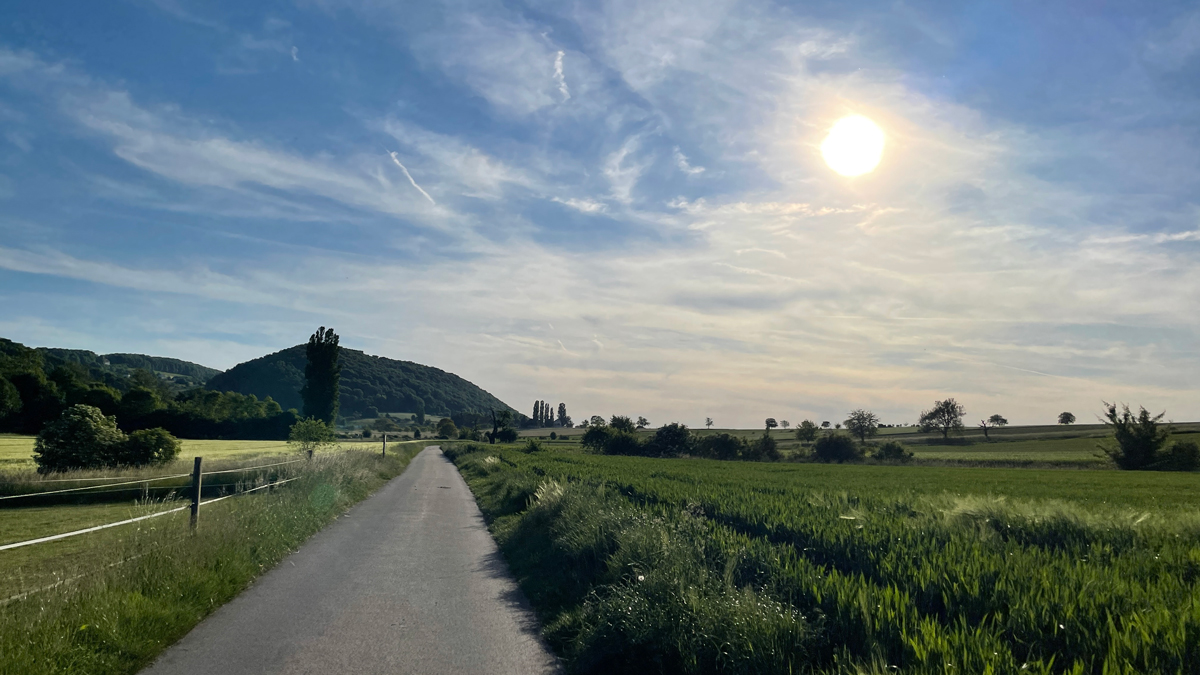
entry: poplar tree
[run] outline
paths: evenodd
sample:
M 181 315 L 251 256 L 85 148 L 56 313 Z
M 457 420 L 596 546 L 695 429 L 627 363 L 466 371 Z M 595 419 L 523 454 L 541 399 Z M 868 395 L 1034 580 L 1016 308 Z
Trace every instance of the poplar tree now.
M 305 417 L 316 419 L 332 426 L 336 420 L 339 404 L 339 383 L 341 367 L 339 363 L 339 338 L 332 328 L 328 329 L 322 326 L 311 336 L 306 348 L 307 362 L 305 369 L 306 382 L 301 392 Z
M 560 425 L 564 425 L 567 418 L 567 413 L 565 403 L 560 402 L 558 406 L 558 419 Z

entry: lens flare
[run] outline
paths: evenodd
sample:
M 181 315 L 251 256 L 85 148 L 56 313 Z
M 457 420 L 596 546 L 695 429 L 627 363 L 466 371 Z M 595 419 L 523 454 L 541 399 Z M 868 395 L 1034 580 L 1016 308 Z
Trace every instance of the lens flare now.
M 858 114 L 841 119 L 835 123 L 821 147 L 822 154 L 829 167 L 842 176 L 858 176 L 868 173 L 876 168 L 880 161 L 886 139 L 881 129 L 871 120 Z

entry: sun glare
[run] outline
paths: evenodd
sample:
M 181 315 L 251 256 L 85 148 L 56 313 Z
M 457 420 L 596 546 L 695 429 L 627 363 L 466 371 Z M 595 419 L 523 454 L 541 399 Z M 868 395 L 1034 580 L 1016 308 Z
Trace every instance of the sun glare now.
M 844 176 L 859 176 L 874 170 L 880 161 L 885 141 L 883 132 L 872 120 L 859 115 L 841 118 L 831 129 L 828 136 L 821 146 L 821 152 L 828 166 L 836 172 Z

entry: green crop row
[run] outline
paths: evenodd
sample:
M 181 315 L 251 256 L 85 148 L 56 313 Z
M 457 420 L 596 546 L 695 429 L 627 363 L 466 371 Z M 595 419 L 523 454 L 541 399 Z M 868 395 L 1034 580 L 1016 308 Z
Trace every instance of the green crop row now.
M 546 452 L 532 454 L 478 447 L 451 452 L 476 494 L 510 563 L 548 626 L 547 635 L 575 672 L 649 669 L 670 672 L 1157 673 L 1200 672 L 1200 520 L 1192 509 L 1156 502 L 1151 488 L 1138 488 L 1145 474 L 1059 472 L 1113 484 L 1106 500 L 1035 499 L 971 493 L 960 486 L 973 470 L 940 470 L 922 483 L 897 479 L 905 469 L 884 467 L 779 467 L 707 461 L 656 460 Z M 1038 473 L 1014 470 L 1013 482 L 1028 481 Z

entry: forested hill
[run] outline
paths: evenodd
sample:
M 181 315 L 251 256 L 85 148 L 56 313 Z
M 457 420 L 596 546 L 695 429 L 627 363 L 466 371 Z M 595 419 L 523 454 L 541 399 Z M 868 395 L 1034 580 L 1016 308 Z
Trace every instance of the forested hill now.
M 139 354 L 118 353 L 99 355 L 91 351 L 56 348 L 38 348 L 39 352 L 52 357 L 48 362 L 56 360 L 77 363 L 85 367 L 120 372 L 127 370 L 142 369 L 160 373 L 184 376 L 193 380 L 198 384 L 202 384 L 222 371 L 175 358 L 150 356 Z
M 371 416 L 372 408 L 381 412 L 423 412 L 437 416 L 463 413 L 483 414 L 492 409 L 516 411 L 489 393 L 455 374 L 415 363 L 368 355 L 361 351 L 344 348 L 340 351 L 341 376 L 340 383 L 340 414 L 348 417 Z M 299 392 L 304 383 L 304 371 L 307 361 L 305 345 L 299 345 L 239 365 L 212 378 L 205 387 L 211 390 L 253 394 L 261 399 L 270 396 L 284 408 L 303 409 Z

